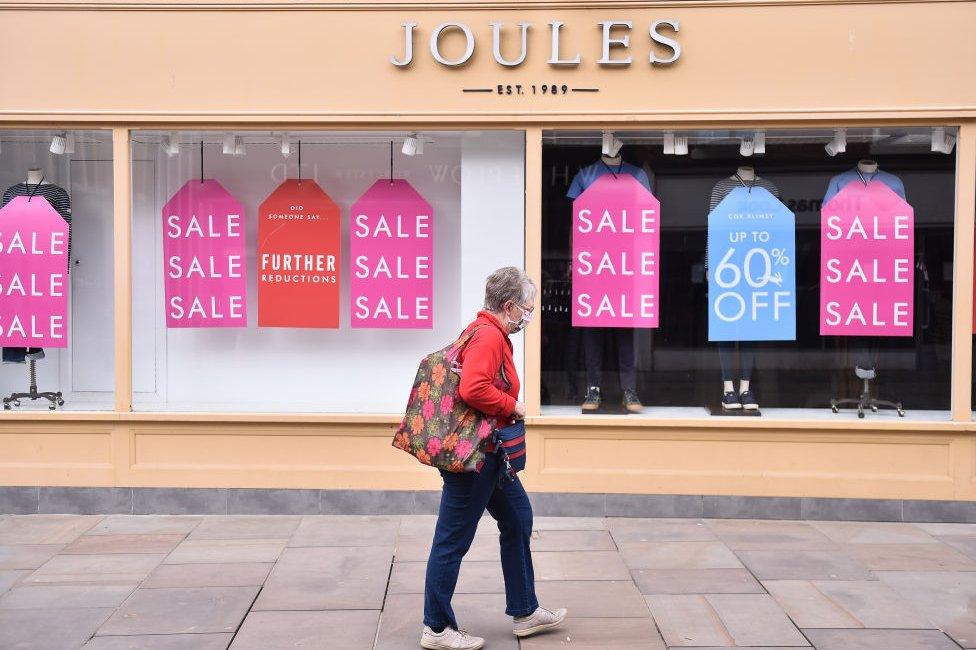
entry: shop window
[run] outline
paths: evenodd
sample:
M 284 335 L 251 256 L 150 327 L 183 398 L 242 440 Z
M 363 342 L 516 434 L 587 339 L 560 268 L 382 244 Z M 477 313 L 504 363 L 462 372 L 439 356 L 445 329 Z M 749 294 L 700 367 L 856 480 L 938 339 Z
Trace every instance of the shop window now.
M 871 398 L 893 402 L 907 418 L 949 418 L 955 159 L 953 128 L 883 128 L 870 129 L 655 131 L 553 131 L 543 134 L 543 333 L 541 397 L 544 414 L 608 413 L 644 417 L 811 417 L 846 420 L 858 418 L 857 402 L 867 381 Z M 893 405 L 865 402 L 864 416 L 877 421 L 903 417 Z
M 0 130 L 0 344 L 3 360 L 0 370 L 0 392 L 5 410 L 110 410 L 114 409 L 113 204 L 112 134 L 108 131 Z
M 524 134 L 520 132 L 170 132 L 140 131 L 133 133 L 133 388 L 135 410 L 401 413 L 420 358 L 456 338 L 482 305 L 485 278 L 498 266 L 524 264 Z

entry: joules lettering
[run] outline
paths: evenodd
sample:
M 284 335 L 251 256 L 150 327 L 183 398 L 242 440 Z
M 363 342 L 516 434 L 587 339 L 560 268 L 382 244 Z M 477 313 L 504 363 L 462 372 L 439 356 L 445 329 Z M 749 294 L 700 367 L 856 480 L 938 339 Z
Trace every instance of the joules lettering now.
M 429 52 L 434 61 L 443 66 L 453 68 L 467 64 L 474 55 L 477 43 L 477 36 L 470 26 L 461 22 L 445 22 L 434 26 L 429 37 Z M 598 64 L 607 67 L 618 67 L 631 65 L 633 57 L 630 53 L 633 22 L 629 20 L 605 20 L 597 23 L 601 33 L 593 53 L 599 52 Z M 672 17 L 651 22 L 646 30 L 647 60 L 649 64 L 665 66 L 677 62 L 682 54 L 681 44 L 674 37 L 680 30 L 680 22 Z M 503 22 L 488 22 L 492 44 L 492 58 L 497 64 L 509 68 L 516 68 L 524 64 L 530 54 L 528 34 L 534 27 L 533 23 L 519 22 L 516 26 L 520 47 L 516 56 L 509 49 L 507 56 L 502 50 L 506 27 Z M 550 56 L 547 62 L 552 67 L 578 67 L 585 60 L 578 47 L 574 48 L 563 40 L 563 21 L 554 20 L 547 23 L 550 39 Z M 403 41 L 402 56 L 392 55 L 389 61 L 395 66 L 403 68 L 411 65 L 414 59 L 415 34 L 420 23 L 407 20 L 401 24 Z M 463 50 L 451 57 L 444 54 L 443 42 L 451 33 L 458 34 L 463 40 Z

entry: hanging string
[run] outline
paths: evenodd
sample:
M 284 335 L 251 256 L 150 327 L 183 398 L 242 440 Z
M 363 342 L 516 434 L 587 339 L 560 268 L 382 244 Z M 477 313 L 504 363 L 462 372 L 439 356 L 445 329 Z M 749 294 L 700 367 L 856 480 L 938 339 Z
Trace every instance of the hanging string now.
M 394 142 L 392 139 L 390 142 L 390 172 L 389 181 L 391 185 L 393 184 L 394 174 Z
M 298 180 L 300 184 L 302 179 L 301 161 L 302 149 L 302 144 L 300 139 L 298 142 Z
M 204 143 L 201 139 L 200 146 L 200 181 L 202 185 L 204 182 Z

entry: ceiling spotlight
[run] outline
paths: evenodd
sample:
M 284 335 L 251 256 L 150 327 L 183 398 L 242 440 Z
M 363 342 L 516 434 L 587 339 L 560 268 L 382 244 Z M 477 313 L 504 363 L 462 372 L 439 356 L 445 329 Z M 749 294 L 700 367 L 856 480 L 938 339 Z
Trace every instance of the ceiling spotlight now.
M 291 141 L 290 137 L 288 133 L 282 133 L 280 137 L 280 148 L 282 156 L 286 158 L 290 157 L 291 153 Z
M 179 145 L 180 147 L 179 136 L 177 133 L 170 133 L 162 137 L 162 147 L 165 154 L 169 157 L 173 157 L 179 154 Z
M 241 156 L 245 154 L 245 147 L 243 139 L 241 136 L 231 134 L 224 137 L 223 142 L 222 150 L 224 154 Z
M 956 143 L 956 136 L 946 133 L 945 127 L 935 127 L 932 132 L 931 151 L 946 154 L 951 154 Z
M 676 141 L 674 133 L 670 132 L 666 132 L 664 135 L 663 144 L 663 154 L 668 155 L 675 155 L 675 141 Z
M 66 136 L 62 134 L 53 136 L 49 150 L 52 154 L 59 155 L 64 155 L 66 148 Z
M 740 141 L 740 155 L 747 157 L 752 156 L 755 151 L 755 141 L 751 138 L 742 138 Z
M 623 145 L 623 142 L 617 138 L 613 132 L 609 131 L 604 131 L 602 135 L 602 155 L 610 157 L 616 157 Z
M 753 138 L 754 146 L 754 153 L 758 155 L 761 154 L 765 154 L 765 131 L 756 131 Z
M 419 137 L 417 133 L 412 133 L 405 138 L 401 151 L 404 155 L 411 156 L 418 155 L 423 153 L 423 140 Z
M 689 153 L 688 142 L 688 137 L 686 136 L 674 137 L 674 149 L 673 153 L 676 155 L 686 155 Z
M 825 151 L 832 157 L 838 155 L 836 154 L 846 152 L 847 138 L 846 129 L 836 129 L 832 140 L 825 145 Z

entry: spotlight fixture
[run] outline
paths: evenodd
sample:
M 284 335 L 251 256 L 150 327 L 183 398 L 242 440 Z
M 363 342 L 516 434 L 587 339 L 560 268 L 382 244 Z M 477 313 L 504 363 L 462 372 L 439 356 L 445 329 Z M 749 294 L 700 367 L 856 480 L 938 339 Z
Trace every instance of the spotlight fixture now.
M 664 134 L 663 145 L 663 154 L 668 155 L 673 155 L 677 152 L 675 150 L 676 140 L 675 136 L 673 132 L 667 132 Z
M 225 155 L 232 155 L 241 156 L 246 154 L 243 138 L 241 136 L 232 134 L 224 137 L 222 150 Z
M 765 131 L 757 130 L 754 135 L 753 139 L 754 145 L 754 153 L 758 155 L 765 154 L 766 149 L 765 148 Z
M 846 152 L 847 138 L 846 129 L 836 129 L 832 140 L 825 145 L 825 151 L 832 157 L 838 155 L 836 154 Z
M 65 154 L 75 154 L 75 135 L 71 132 L 67 132 L 65 136 Z
M 179 154 L 179 135 L 175 132 L 163 136 L 162 141 L 162 147 L 165 154 L 169 157 L 173 157 Z
M 749 157 L 753 155 L 755 151 L 755 142 L 753 138 L 741 138 L 740 143 L 740 155 L 745 157 Z
M 282 156 L 286 158 L 290 157 L 291 153 L 291 141 L 290 137 L 288 133 L 282 133 L 280 137 L 280 148 Z
M 604 131 L 602 135 L 602 154 L 609 157 L 616 157 L 623 145 L 622 141 L 618 139 L 612 131 Z
M 956 136 L 946 133 L 945 127 L 935 127 L 932 132 L 931 151 L 946 154 L 951 154 L 956 143 Z
M 66 145 L 66 138 L 64 134 L 60 134 L 53 136 L 49 149 L 52 154 L 58 155 L 62 155 L 65 153 Z
M 417 133 L 412 133 L 404 139 L 401 151 L 404 155 L 411 156 L 423 154 L 423 141 Z
M 680 136 L 674 138 L 674 149 L 673 153 L 676 155 L 686 155 L 689 153 L 688 142 L 688 136 Z

